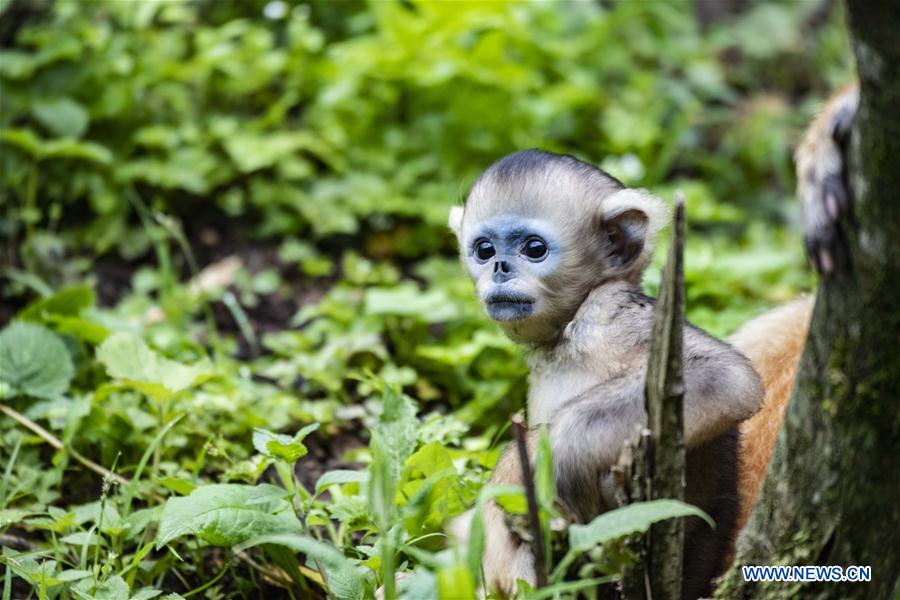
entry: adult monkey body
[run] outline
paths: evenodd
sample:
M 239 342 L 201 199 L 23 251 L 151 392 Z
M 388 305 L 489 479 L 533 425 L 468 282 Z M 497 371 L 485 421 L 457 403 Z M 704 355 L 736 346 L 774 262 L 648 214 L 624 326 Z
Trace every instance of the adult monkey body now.
M 449 223 L 459 239 L 461 256 L 487 312 L 513 340 L 526 346 L 529 368 L 528 423 L 549 425 L 560 508 L 572 520 L 585 521 L 615 506 L 609 470 L 616 462 L 623 445 L 638 424 L 645 423 L 644 388 L 654 301 L 641 293 L 640 282 L 658 232 L 669 216 L 663 203 L 644 191 L 628 189 L 608 174 L 572 157 L 531 150 L 513 154 L 493 164 L 474 184 L 464 206 L 453 209 Z M 755 502 L 791 390 L 810 315 L 811 300 L 805 299 L 767 313 L 743 326 L 732 338 L 733 348 L 688 324 L 684 331 L 685 443 L 688 450 L 686 500 L 703 508 L 718 524 L 714 531 L 695 521 L 686 529 L 683 594 L 688 599 L 710 594 L 713 579 L 728 565 L 735 537 Z M 815 267 L 825 273 L 842 265 L 835 223 L 848 206 L 840 141 L 852 121 L 858 96 L 855 86 L 839 94 L 811 125 L 797 156 L 800 195 L 804 205 L 806 245 Z M 511 593 L 518 578 L 535 582 L 530 549 L 506 529 L 500 509 L 491 503 L 485 508 L 485 585 Z M 498 462 L 492 483 L 521 483 L 521 470 L 514 452 L 508 450 Z

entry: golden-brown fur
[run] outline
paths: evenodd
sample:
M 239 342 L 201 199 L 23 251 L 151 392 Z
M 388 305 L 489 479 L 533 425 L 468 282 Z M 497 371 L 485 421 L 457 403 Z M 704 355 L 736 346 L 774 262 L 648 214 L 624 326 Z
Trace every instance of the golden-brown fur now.
M 738 487 L 741 503 L 738 524 L 738 530 L 743 527 L 756 502 L 792 390 L 797 366 L 804 344 L 813 303 L 813 298 L 807 297 L 770 311 L 746 323 L 730 339 L 731 343 L 749 359 L 763 380 L 765 397 L 762 408 L 752 417 L 741 424 L 740 429 L 741 436 L 740 441 Z

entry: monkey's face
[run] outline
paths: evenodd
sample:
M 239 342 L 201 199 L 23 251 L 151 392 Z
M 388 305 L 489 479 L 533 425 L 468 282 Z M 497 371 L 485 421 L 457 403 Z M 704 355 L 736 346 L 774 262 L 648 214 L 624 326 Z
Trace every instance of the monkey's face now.
M 666 210 L 662 203 L 645 192 L 630 189 L 597 168 L 567 156 L 528 149 L 502 158 L 486 170 L 468 193 L 465 206 L 451 209 L 449 224 L 460 242 L 460 254 L 486 312 L 516 341 L 537 345 L 555 340 L 593 288 L 612 278 L 638 281 L 652 251 L 652 242 L 665 220 Z
M 494 320 L 520 330 L 535 326 L 547 319 L 554 308 L 549 301 L 548 287 L 561 264 L 563 244 L 560 237 L 550 223 L 513 214 L 501 214 L 488 219 L 467 231 L 462 246 L 467 269 L 475 282 L 476 291 L 488 315 Z

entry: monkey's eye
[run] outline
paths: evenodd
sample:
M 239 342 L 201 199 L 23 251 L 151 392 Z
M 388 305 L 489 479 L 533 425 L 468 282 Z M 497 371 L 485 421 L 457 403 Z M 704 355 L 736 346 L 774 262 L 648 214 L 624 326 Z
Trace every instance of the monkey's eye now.
M 539 260 L 544 258 L 548 252 L 548 248 L 545 242 L 539 238 L 530 238 L 524 245 L 522 252 L 526 257 L 532 260 Z
M 487 240 L 482 240 L 476 243 L 474 253 L 478 260 L 485 261 L 494 256 L 496 252 L 492 243 Z

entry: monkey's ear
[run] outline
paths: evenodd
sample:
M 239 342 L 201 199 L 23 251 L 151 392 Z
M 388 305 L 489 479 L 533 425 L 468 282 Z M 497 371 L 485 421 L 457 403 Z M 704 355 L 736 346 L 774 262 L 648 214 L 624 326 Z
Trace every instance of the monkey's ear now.
M 453 206 L 450 210 L 448 224 L 451 229 L 458 239 L 460 239 L 462 222 L 464 214 L 464 208 L 461 206 Z
M 655 242 L 660 230 L 667 224 L 670 218 L 670 208 L 659 199 L 644 190 L 623 189 L 602 201 L 600 224 L 604 256 L 607 266 L 614 270 L 639 276 L 651 259 Z

